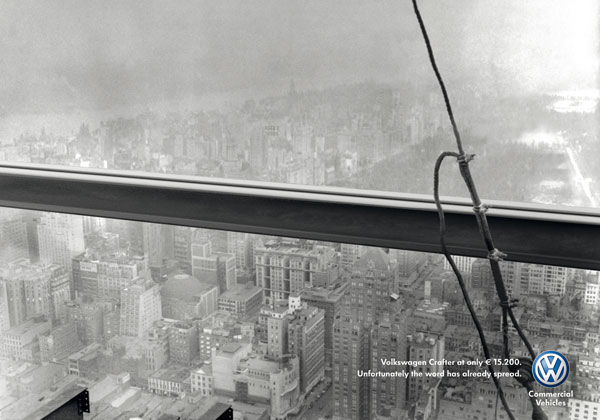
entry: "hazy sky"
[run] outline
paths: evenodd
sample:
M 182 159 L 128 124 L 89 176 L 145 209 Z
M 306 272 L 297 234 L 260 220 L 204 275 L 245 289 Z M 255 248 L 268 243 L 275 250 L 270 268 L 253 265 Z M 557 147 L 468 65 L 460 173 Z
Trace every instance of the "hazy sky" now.
M 409 0 L 242 0 L 180 1 L 66 0 L 58 1 L 3 0 L 0 6 L 0 102 L 1 112 L 46 111 L 67 107 L 84 108 L 108 108 L 125 104 L 172 99 L 192 93 L 246 89 L 258 92 L 265 88 L 287 86 L 292 77 L 300 87 L 315 87 L 349 81 L 371 80 L 393 82 L 412 80 L 428 84 L 433 80 Z M 598 2 L 593 0 L 421 0 L 423 14 L 443 71 L 448 79 L 472 80 L 476 85 L 502 79 L 503 85 L 515 91 L 590 88 L 597 87 L 598 63 Z

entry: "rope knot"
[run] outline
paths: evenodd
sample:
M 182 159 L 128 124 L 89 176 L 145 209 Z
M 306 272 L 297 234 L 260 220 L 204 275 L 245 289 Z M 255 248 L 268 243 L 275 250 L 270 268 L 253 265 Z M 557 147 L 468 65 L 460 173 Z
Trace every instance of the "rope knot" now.
M 499 262 L 504 260 L 504 259 L 507 255 L 499 250 L 495 248 L 493 250 L 489 252 L 487 258 L 494 261 Z
M 475 158 L 475 154 L 469 154 L 463 153 L 459 155 L 458 154 L 457 160 L 460 166 L 461 165 L 466 165 Z
M 473 211 L 478 214 L 484 214 L 488 211 L 489 207 L 489 206 L 483 203 L 479 204 L 481 205 L 477 205 L 473 207 Z

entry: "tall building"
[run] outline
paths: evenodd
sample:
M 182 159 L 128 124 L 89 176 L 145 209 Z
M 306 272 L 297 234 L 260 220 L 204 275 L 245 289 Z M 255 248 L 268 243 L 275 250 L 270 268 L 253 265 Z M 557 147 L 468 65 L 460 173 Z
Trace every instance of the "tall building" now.
M 22 267 L 24 271 L 14 274 L 21 276 L 22 280 L 25 297 L 25 309 L 28 317 L 39 315 L 43 315 L 49 318 L 50 316 L 50 292 L 49 277 L 44 274 L 43 269 L 33 270 L 27 270 L 26 267 Z
M 549 295 L 556 295 L 563 296 L 566 292 L 566 287 L 567 281 L 573 270 L 565 267 L 521 263 L 509 261 L 502 261 L 501 267 L 507 288 L 511 296 L 517 298 L 528 294 Z
M 491 291 L 495 290 L 494 282 L 489 262 L 487 259 L 477 259 L 472 263 L 471 270 L 470 287 L 476 289 L 490 290 Z M 504 266 L 502 270 L 503 275 L 507 277 L 505 282 L 509 293 L 514 296 L 518 295 L 518 291 L 520 290 L 520 286 L 514 284 L 514 281 L 509 280 L 509 277 L 515 278 L 507 273 L 507 269 L 512 266 Z
M 108 254 L 104 255 L 86 252 L 76 256 L 73 260 L 73 279 L 74 287 L 78 295 L 84 295 L 91 298 L 110 299 L 118 300 L 120 297 L 121 290 L 129 286 L 138 277 L 145 275 L 147 268 L 145 257 L 139 256 L 135 256 L 131 257 L 125 254 L 117 255 Z
M 72 284 L 70 275 L 64 267 L 56 265 L 52 265 L 46 268 L 49 276 L 50 305 L 51 303 L 49 316 L 54 320 L 66 320 L 66 303 L 71 300 L 72 291 L 71 288 Z
M 351 276 L 349 282 L 348 297 L 346 300 L 346 304 L 355 321 L 370 324 L 377 320 L 380 314 L 388 308 L 393 289 L 394 277 L 388 254 L 379 248 L 368 248 L 362 255 L 352 268 Z
M 300 388 L 302 392 L 306 392 L 324 378 L 325 358 L 324 337 L 325 329 L 324 310 L 308 306 L 288 315 L 288 353 L 297 355 L 299 360 L 300 382 Z
M 214 252 L 212 248 L 212 242 L 206 236 L 206 232 L 201 230 L 197 230 L 193 233 L 192 242 L 192 275 L 201 280 L 218 286 L 220 294 L 233 287 L 236 283 L 236 260 L 235 255 L 221 252 Z
M 172 362 L 183 365 L 190 365 L 194 359 L 198 358 L 199 352 L 199 344 L 198 329 L 196 324 L 191 322 L 179 322 L 169 326 L 169 338 L 170 360 Z
M 140 278 L 137 282 L 122 290 L 121 295 L 120 324 L 120 334 L 123 335 L 137 337 L 143 337 L 152 326 L 154 322 L 162 317 L 161 305 L 160 288 L 150 280 Z
M 13 321 L 15 326 L 24 319 L 42 315 L 53 320 L 64 319 L 65 313 L 65 305 L 70 299 L 70 278 L 64 267 L 55 264 L 39 263 L 32 263 L 27 259 L 19 259 L 8 265 L 0 274 L 0 278 L 4 278 L 5 291 L 7 298 L 7 309 Z
M 0 332 L 3 332 L 11 327 L 9 307 L 8 296 L 8 292 L 6 282 L 0 278 Z
M 304 290 L 301 296 L 302 302 L 310 306 L 322 309 L 324 312 L 324 338 L 325 360 L 325 369 L 328 376 L 331 376 L 331 370 L 333 355 L 333 329 L 334 321 L 340 313 L 342 309 L 347 288 L 347 282 L 334 289 L 316 288 Z
M 143 250 L 147 260 L 149 268 L 152 270 L 159 270 L 161 269 L 166 259 L 174 258 L 174 234 L 173 227 L 169 225 L 165 225 L 150 223 L 143 223 L 142 227 L 143 237 Z
M 566 291 L 566 283 L 569 276 L 573 269 L 566 267 L 532 264 L 527 264 L 524 269 L 527 270 L 528 282 L 528 287 L 527 292 L 530 294 L 564 295 Z
M 398 372 L 403 369 L 399 366 L 387 366 L 382 364 L 382 359 L 404 359 L 406 355 L 407 343 L 406 344 L 407 320 L 402 315 L 398 314 L 384 314 L 371 328 L 370 332 L 371 354 L 371 367 L 372 371 Z M 391 417 L 393 412 L 404 408 L 406 397 L 406 378 L 399 376 L 391 377 L 379 377 L 371 378 L 371 418 Z
M 299 293 L 306 289 L 313 287 L 324 287 L 332 285 L 337 282 L 339 275 L 336 252 L 332 247 L 324 246 L 316 246 L 309 249 L 301 245 L 298 241 L 292 242 L 286 242 L 279 240 L 270 240 L 262 246 L 257 246 L 255 250 L 255 264 L 257 285 L 263 288 L 264 302 L 269 305 L 275 305 L 279 303 L 287 304 L 290 293 Z
M 72 265 L 72 259 L 77 255 L 81 254 L 85 250 L 84 240 L 83 217 L 77 215 L 53 213 L 43 213 L 40 219 L 38 227 L 39 256 L 41 261 L 47 263 L 52 263 L 60 265 L 67 269 L 70 274 Z
M 235 255 L 236 263 L 236 269 L 240 272 L 245 272 L 252 271 L 254 266 L 254 243 L 251 235 L 247 233 L 235 232 L 227 232 L 227 253 L 230 254 Z
M 184 226 L 173 226 L 173 257 L 178 263 L 180 268 L 185 271 L 191 273 L 191 268 L 192 254 L 191 250 L 192 236 L 192 228 Z
M 371 420 L 371 381 L 367 378 L 358 377 L 358 371 L 368 371 L 370 367 L 370 344 L 369 329 L 356 322 L 347 314 L 343 313 L 334 321 L 333 352 L 333 399 L 334 403 L 333 416 L 334 420 Z
M 263 308 L 263 312 L 267 315 L 267 356 L 273 359 L 278 360 L 288 353 L 288 323 L 289 321 L 287 316 L 290 312 L 287 306 L 280 306 L 280 307 L 268 309 Z
M 88 235 L 101 232 L 105 229 L 106 225 L 106 219 L 97 217 L 87 216 L 83 216 L 83 223 L 84 235 Z
M 429 359 L 438 360 L 443 360 L 445 355 L 445 340 L 443 334 L 439 334 L 430 332 L 419 332 L 407 336 L 407 360 L 425 362 L 425 363 L 410 367 L 410 372 L 415 371 L 420 374 L 408 377 L 408 385 L 407 400 L 411 403 L 415 403 L 426 392 L 439 381 L 439 376 L 426 376 L 426 374 L 438 374 L 444 370 L 444 365 L 433 365 L 429 364 Z
M 361 250 L 365 248 L 359 245 L 343 243 L 341 246 L 341 266 L 345 268 L 351 268 L 358 260 L 360 256 Z
M 14 216 L 13 218 L 0 221 L 0 263 L 4 264 L 9 263 L 15 260 L 23 258 L 29 259 L 29 244 L 27 230 L 27 225 L 22 217 Z
M 9 267 L 0 270 L 0 283 L 1 287 L 0 302 L 4 306 L 1 308 L 3 319 L 3 328 L 6 329 L 17 326 L 27 318 L 25 296 L 22 278 L 18 276 L 13 276 Z
M 591 305 L 592 307 L 596 307 L 600 301 L 600 278 L 597 274 L 591 278 L 588 278 L 585 284 L 585 291 L 583 295 L 583 302 L 588 305 Z
M 70 278 L 65 268 L 56 264 L 46 265 L 41 264 L 31 265 L 29 263 L 22 273 L 23 285 L 25 294 L 26 310 L 28 316 L 44 315 L 50 319 L 56 320 L 65 318 L 65 304 L 70 301 L 71 294 L 70 287 Z

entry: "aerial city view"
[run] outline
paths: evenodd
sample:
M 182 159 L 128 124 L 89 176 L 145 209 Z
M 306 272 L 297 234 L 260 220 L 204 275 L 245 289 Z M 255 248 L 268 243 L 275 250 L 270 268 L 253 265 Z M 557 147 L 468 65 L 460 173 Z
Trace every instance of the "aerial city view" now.
M 488 377 L 410 377 L 410 371 L 423 366 L 383 364 L 382 360 L 475 360 L 482 358 L 481 347 L 453 274 L 440 255 L 220 231 L 10 209 L 1 209 L 0 327 L 1 418 L 29 418 L 21 402 L 39 394 L 39 405 L 60 395 L 64 388 L 77 384 L 89 388 L 93 418 L 199 418 L 215 404 L 230 404 L 242 419 L 406 419 L 491 418 L 496 410 L 495 389 Z M 5 160 L 313 184 L 425 192 L 431 182 L 409 153 L 433 156 L 430 144 L 440 144 L 448 134 L 435 104 L 403 103 L 398 91 L 366 83 L 313 92 L 297 92 L 292 85 L 283 95 L 244 103 L 240 109 L 162 116 L 153 114 L 103 121 L 97 128 L 84 122 L 71 134 L 25 133 L 0 147 Z M 600 286 L 598 272 L 503 261 L 502 265 L 511 297 L 521 300 L 515 311 L 537 350 L 556 349 L 568 355 L 573 372 L 563 387 L 575 393 L 564 404 L 545 408 L 561 418 L 580 403 L 599 408 L 597 386 L 600 375 Z M 498 151 L 483 136 L 475 146 L 486 161 L 483 168 L 476 168 L 484 191 L 494 197 L 590 206 L 598 198 L 596 186 L 581 179 L 580 170 L 594 171 L 582 152 L 598 134 L 586 128 L 598 114 L 553 109 L 554 104 L 579 106 L 581 99 L 567 100 L 552 97 L 529 99 L 531 107 L 539 106 L 540 119 L 571 121 L 572 131 L 554 132 L 555 143 L 542 145 L 519 140 L 538 136 L 516 132 L 500 155 L 518 153 L 512 162 L 530 175 L 504 181 L 519 186 L 507 193 L 504 183 L 485 183 L 502 173 L 503 161 L 484 158 Z M 501 357 L 500 311 L 487 261 L 458 256 L 475 305 L 497 357 Z M 503 380 L 512 410 L 521 418 L 531 418 L 529 400 L 513 378 Z M 393 378 L 360 377 L 358 371 L 407 371 Z M 516 355 L 525 355 L 514 333 Z M 445 365 L 426 366 L 434 372 L 444 371 Z M 555 139 L 578 138 L 576 144 Z M 418 176 L 403 179 L 412 170 Z
M 453 271 L 442 255 L 403 250 L 0 207 L 0 419 L 29 419 L 76 387 L 88 388 L 91 410 L 85 419 L 209 419 L 221 407 L 232 407 L 235 420 L 459 420 L 508 419 L 485 364 L 493 364 L 516 419 L 532 419 L 529 394 L 510 373 L 512 363 L 529 354 L 513 327 L 508 334 L 514 360 L 504 360 L 501 310 L 488 260 L 455 256 L 493 355 L 487 359 Z M 0 162 L 11 164 L 33 164 L 278 183 L 432 195 L 434 161 L 441 151 L 453 149 L 452 131 L 408 2 L 350 1 L 342 11 L 331 2 L 235 1 L 198 7 L 193 1 L 167 11 L 160 2 L 115 2 L 112 8 L 75 2 L 62 13 L 40 2 L 35 13 L 14 1 L 0 19 L 0 94 Z M 492 2 L 466 0 L 462 11 L 447 0 L 423 3 L 468 153 L 477 154 L 470 167 L 483 200 L 523 202 L 542 207 L 599 208 L 600 196 L 599 36 L 589 37 L 589 22 L 597 30 L 598 5 L 589 0 L 576 6 L 556 0 L 556 11 L 535 0 L 524 5 L 514 0 L 490 8 Z M 516 316 L 536 353 L 554 349 L 567 358 L 571 372 L 550 397 L 543 386 L 534 386 L 548 419 L 600 420 L 600 272 L 502 260 L 501 267 Z M 450 164 L 441 173 L 442 196 L 469 197 L 457 169 Z

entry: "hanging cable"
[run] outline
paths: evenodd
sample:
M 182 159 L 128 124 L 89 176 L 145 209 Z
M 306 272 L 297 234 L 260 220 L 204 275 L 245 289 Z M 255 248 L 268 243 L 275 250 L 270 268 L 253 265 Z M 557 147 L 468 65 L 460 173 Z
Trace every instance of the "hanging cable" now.
M 477 330 L 484 354 L 486 359 L 491 359 L 491 355 L 489 349 L 482 326 L 470 299 L 463 277 L 448 249 L 445 241 L 446 227 L 445 218 L 439 197 L 439 172 L 441 165 L 446 157 L 458 157 L 458 154 L 454 152 L 443 152 L 436 160 L 434 171 L 434 197 L 440 221 L 440 242 L 442 251 L 457 279 L 466 305 Z M 515 419 L 505 397 L 502 387 L 498 378 L 496 377 L 493 364 L 486 364 L 499 396 L 507 414 L 511 420 Z
M 532 360 L 525 360 L 524 366 L 530 366 L 536 355 L 528 339 L 520 326 L 512 309 L 514 302 L 510 301 L 503 279 L 499 263 L 506 255 L 498 250 L 495 246 L 486 216 L 487 206 L 481 202 L 468 164 L 476 156 L 472 154 L 465 154 L 461 138 L 444 81 L 439 71 L 428 35 L 421 15 L 416 0 L 412 0 L 414 10 L 428 52 L 429 60 L 443 95 L 447 113 L 452 126 L 458 152 L 443 152 L 436 161 L 434 172 L 434 196 L 440 224 L 440 242 L 442 250 L 452 269 L 458 281 L 466 304 L 478 332 L 485 356 L 489 359 L 489 349 L 482 329 L 476 313 L 473 308 L 461 274 L 447 248 L 445 239 L 446 227 L 444 212 L 439 196 L 439 171 L 443 160 L 447 157 L 456 157 L 458 164 L 459 170 L 469 192 L 473 205 L 473 209 L 483 241 L 488 251 L 488 257 L 497 295 L 499 296 L 502 313 L 503 354 L 506 359 L 510 357 L 508 330 L 508 317 L 527 349 Z M 489 369 L 494 383 L 505 410 L 510 418 L 515 418 L 506 400 L 500 383 L 493 373 L 493 369 Z M 514 378 L 528 391 L 533 388 L 530 370 L 516 368 L 522 376 Z M 533 409 L 532 420 L 548 420 L 545 414 L 533 397 L 529 397 Z

